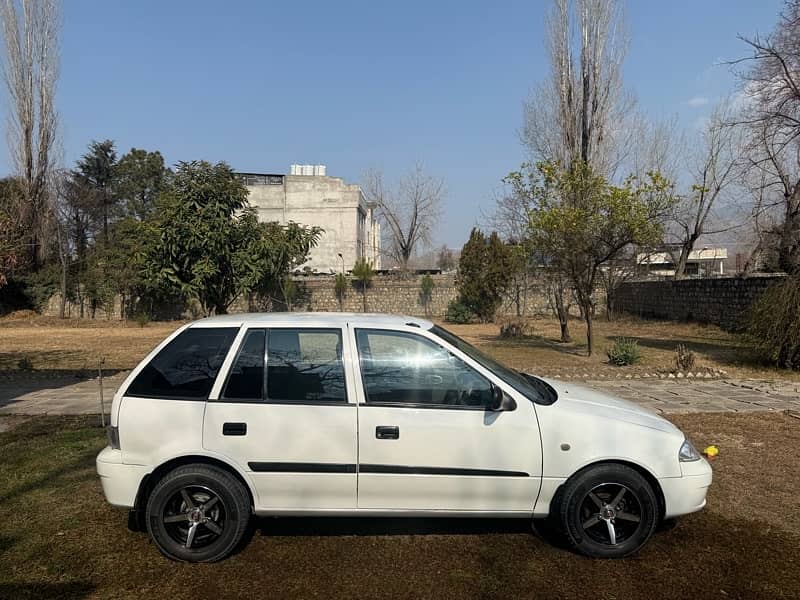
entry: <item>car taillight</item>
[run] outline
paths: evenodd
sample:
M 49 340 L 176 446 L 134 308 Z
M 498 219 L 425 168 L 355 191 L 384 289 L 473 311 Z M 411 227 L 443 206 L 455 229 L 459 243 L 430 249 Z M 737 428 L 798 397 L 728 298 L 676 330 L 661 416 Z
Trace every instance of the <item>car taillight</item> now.
M 119 432 L 118 427 L 112 426 L 107 427 L 107 435 L 109 446 L 113 449 L 120 449 Z

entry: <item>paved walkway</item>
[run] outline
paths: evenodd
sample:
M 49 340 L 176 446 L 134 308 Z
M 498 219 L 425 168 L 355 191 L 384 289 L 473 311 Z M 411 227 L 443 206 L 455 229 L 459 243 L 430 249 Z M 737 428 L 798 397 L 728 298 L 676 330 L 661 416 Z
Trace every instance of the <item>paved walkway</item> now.
M 741 380 L 671 380 L 631 379 L 575 382 L 637 403 L 661 413 L 712 412 L 783 411 L 790 410 L 800 414 L 800 383 Z M 37 379 L 35 373 L 9 380 L 0 380 L 0 414 L 88 414 L 100 412 L 99 383 L 97 379 L 79 380 L 74 377 L 42 377 Z M 104 379 L 104 396 L 108 412 L 114 392 L 128 373 L 119 373 Z

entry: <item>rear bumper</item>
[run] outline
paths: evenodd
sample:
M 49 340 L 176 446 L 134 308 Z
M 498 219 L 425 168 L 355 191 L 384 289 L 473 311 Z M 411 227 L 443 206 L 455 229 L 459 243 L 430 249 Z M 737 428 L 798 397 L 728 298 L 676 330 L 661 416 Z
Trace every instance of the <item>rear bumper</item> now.
M 111 504 L 118 507 L 133 508 L 134 506 L 140 483 L 149 470 L 147 466 L 122 464 L 121 451 L 106 447 L 98 455 L 96 461 L 97 470 L 106 500 Z
M 667 478 L 659 480 L 665 500 L 665 518 L 671 518 L 701 510 L 706 504 L 706 496 L 713 477 L 711 467 L 705 460 L 701 459 L 695 463 L 682 463 L 683 477 Z

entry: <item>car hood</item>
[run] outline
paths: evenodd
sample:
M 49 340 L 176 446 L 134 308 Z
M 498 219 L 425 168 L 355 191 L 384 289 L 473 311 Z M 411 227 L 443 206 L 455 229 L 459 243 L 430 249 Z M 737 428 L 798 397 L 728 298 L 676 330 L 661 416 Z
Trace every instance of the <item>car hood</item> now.
M 627 422 L 669 433 L 680 433 L 679 429 L 670 422 L 654 412 L 629 401 L 623 400 L 587 387 L 571 383 L 546 379 L 545 381 L 555 389 L 558 394 L 558 400 L 554 406 L 560 405 L 562 409 L 566 410 L 592 414 L 598 416 Z

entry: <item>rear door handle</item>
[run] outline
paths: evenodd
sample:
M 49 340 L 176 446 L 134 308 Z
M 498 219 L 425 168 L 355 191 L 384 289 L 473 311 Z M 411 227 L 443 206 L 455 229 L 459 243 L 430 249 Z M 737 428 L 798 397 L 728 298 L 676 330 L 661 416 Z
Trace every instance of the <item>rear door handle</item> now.
M 375 435 L 377 439 L 399 439 L 399 426 L 377 426 L 376 428 Z
M 223 424 L 222 432 L 224 436 L 245 436 L 247 432 L 247 424 L 245 423 L 227 422 Z

